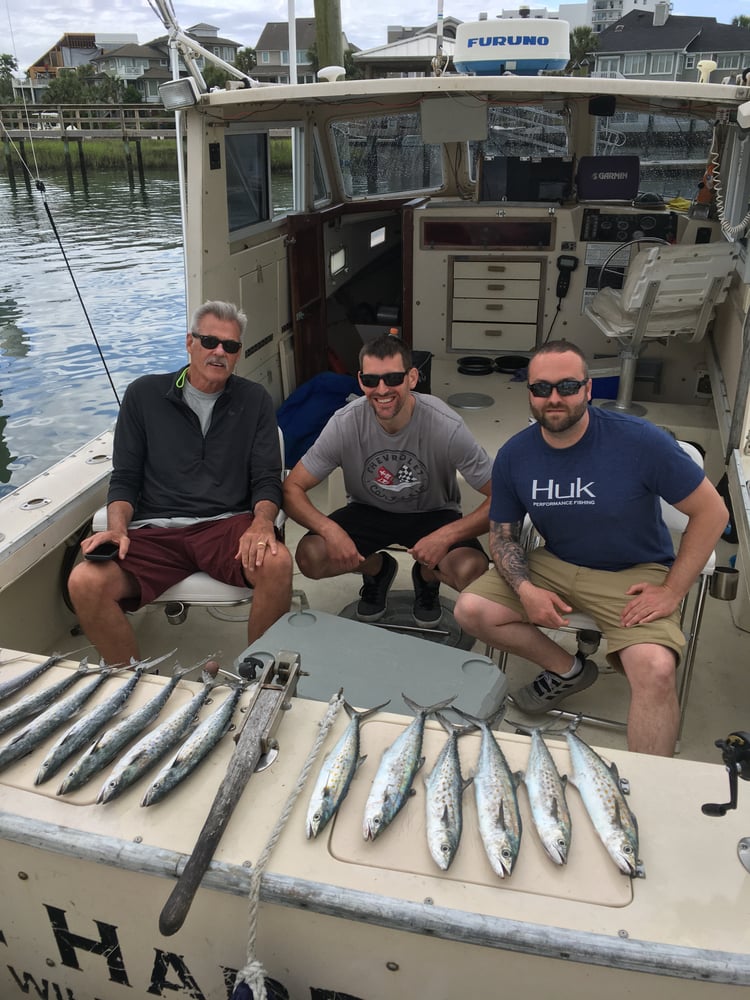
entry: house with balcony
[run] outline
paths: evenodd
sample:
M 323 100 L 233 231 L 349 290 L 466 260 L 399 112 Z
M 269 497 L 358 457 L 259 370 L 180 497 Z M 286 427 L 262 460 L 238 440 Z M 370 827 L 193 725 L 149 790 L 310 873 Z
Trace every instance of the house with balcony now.
M 38 103 L 40 95 L 60 73 L 74 70 L 78 67 L 90 63 L 93 58 L 105 52 L 129 43 L 137 43 L 137 35 L 86 32 L 80 33 L 69 32 L 64 35 L 27 68 L 27 79 L 15 83 L 13 92 L 31 103 Z
M 162 48 L 151 45 L 128 44 L 93 57 L 89 60 L 99 74 L 104 74 L 121 80 L 137 89 L 144 103 L 160 103 L 158 86 L 171 78 L 169 62 L 169 53 Z
M 735 79 L 750 63 L 750 32 L 745 28 L 717 23 L 716 18 L 670 15 L 667 3 L 658 2 L 653 12 L 632 11 L 598 36 L 598 48 L 592 55 L 595 61 L 594 75 L 612 77 L 618 76 L 655 81 L 697 81 L 700 76 L 699 63 L 716 63 L 706 82 L 719 83 Z

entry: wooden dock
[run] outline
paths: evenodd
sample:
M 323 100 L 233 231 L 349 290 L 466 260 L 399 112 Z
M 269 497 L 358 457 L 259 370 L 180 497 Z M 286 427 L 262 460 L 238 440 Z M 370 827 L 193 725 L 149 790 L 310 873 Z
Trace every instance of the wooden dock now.
M 73 184 L 71 148 L 76 148 L 79 167 L 85 184 L 87 176 L 85 157 L 85 144 L 91 141 L 121 141 L 130 183 L 134 183 L 136 168 L 142 186 L 145 182 L 141 146 L 143 140 L 176 138 L 175 115 L 160 105 L 140 104 L 39 105 L 25 106 L 15 105 L 0 105 L 0 133 L 2 137 L 6 166 L 11 183 L 15 187 L 12 147 L 15 143 L 25 159 L 25 142 L 56 141 L 63 144 L 69 183 Z M 26 187 L 30 186 L 30 178 L 24 173 Z M 135 146 L 135 170 L 131 146 Z

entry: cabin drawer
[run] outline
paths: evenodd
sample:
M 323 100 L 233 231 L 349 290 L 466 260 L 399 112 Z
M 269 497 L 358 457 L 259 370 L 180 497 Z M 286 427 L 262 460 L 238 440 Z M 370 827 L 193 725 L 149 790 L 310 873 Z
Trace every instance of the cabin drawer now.
M 454 280 L 453 291 L 455 299 L 463 298 L 504 299 L 527 299 L 536 301 L 539 294 L 539 284 L 537 280 L 532 281 L 500 278 L 494 279 L 469 279 L 459 278 Z
M 497 352 L 533 350 L 536 343 L 536 325 L 516 323 L 500 323 L 493 325 L 486 323 L 454 322 L 451 328 L 451 346 L 455 349 L 476 351 L 481 350 Z
M 536 324 L 537 319 L 538 303 L 537 299 L 514 299 L 508 300 L 492 299 L 453 298 L 453 321 L 487 322 L 495 324 L 502 322 Z
M 538 282 L 541 276 L 541 261 L 467 260 L 455 260 L 454 265 L 454 280 L 467 278 L 476 279 L 494 279 L 498 278 L 513 279 L 534 280 Z

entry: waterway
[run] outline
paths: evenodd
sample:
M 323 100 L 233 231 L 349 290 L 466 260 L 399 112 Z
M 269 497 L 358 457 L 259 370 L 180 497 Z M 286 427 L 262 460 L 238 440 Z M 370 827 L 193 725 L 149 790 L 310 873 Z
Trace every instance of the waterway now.
M 44 179 L 51 223 L 41 194 L 20 184 L 14 194 L 6 176 L 0 178 L 0 497 L 42 472 L 114 423 L 118 406 L 86 318 L 87 313 L 120 399 L 128 383 L 141 373 L 174 369 L 185 359 L 186 312 L 177 174 L 148 174 L 145 186 L 130 187 L 126 176 L 107 171 L 90 175 L 86 189 L 70 190 L 64 174 Z M 67 268 L 65 256 L 70 263 L 83 305 Z

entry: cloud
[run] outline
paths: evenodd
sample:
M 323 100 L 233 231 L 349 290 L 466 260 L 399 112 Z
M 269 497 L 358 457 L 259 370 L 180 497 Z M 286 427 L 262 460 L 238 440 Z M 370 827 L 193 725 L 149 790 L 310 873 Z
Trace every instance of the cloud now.
M 76 0 L 72 7 L 61 0 L 6 0 L 0 19 L 0 53 L 7 52 L 16 56 L 23 71 L 56 43 L 65 32 L 135 33 L 141 45 L 166 32 L 146 0 Z M 217 26 L 221 35 L 254 48 L 265 24 L 270 21 L 286 21 L 288 16 L 288 0 L 224 0 L 211 5 L 193 0 L 173 0 L 176 14 L 182 29 L 204 21 Z M 382 0 L 376 5 L 365 4 L 360 0 L 340 0 L 342 27 L 349 40 L 363 50 L 386 43 L 388 25 L 422 26 L 436 22 L 437 0 L 416 0 L 405 9 L 402 0 Z M 708 11 L 701 0 L 675 0 L 673 13 L 715 17 L 721 23 L 730 23 L 733 16 L 750 10 L 750 0 L 720 0 Z M 446 7 L 444 14 L 462 20 L 476 20 L 482 0 L 457 0 Z M 297 0 L 296 17 L 314 17 L 314 0 Z

